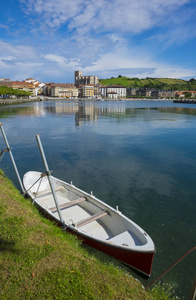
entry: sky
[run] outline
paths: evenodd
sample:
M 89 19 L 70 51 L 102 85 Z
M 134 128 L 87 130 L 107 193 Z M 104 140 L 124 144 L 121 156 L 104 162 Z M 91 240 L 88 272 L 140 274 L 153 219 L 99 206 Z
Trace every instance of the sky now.
M 74 71 L 79 70 L 85 75 L 99 76 L 100 79 L 122 76 L 143 78 L 150 77 L 180 78 L 188 80 L 196 77 L 196 0 L 0 0 L 0 78 L 8 78 L 12 80 L 24 80 L 30 77 L 43 82 L 55 82 L 74 83 Z

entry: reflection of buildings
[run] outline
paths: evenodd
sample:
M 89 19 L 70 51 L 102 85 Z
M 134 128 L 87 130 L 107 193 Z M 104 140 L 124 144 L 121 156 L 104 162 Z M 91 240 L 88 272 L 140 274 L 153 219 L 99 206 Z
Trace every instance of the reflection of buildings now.
M 97 116 L 95 108 L 94 103 L 89 103 L 86 105 L 87 104 L 83 102 L 79 102 L 78 105 L 78 110 L 76 114 L 75 115 L 75 122 L 76 126 L 81 126 L 82 124 L 82 122 L 89 121 L 97 121 L 98 114 Z
M 194 108 L 177 107 L 153 107 L 131 108 L 126 106 L 126 101 L 102 101 L 54 101 L 49 103 L 42 101 L 44 102 L 35 102 L 30 106 L 18 107 L 6 106 L 1 108 L 2 114 L 5 110 L 6 115 L 13 114 L 13 108 L 16 115 L 34 117 L 38 117 L 42 116 L 53 115 L 56 117 L 69 118 L 74 119 L 75 115 L 75 126 L 82 126 L 86 122 L 91 122 L 95 123 L 98 119 L 100 115 L 101 116 L 112 118 L 121 118 L 134 116 L 134 118 L 141 114 L 141 110 L 149 111 L 150 110 L 156 110 L 167 114 L 172 113 L 188 115 L 196 115 L 196 112 Z M 146 119 L 147 115 L 142 113 L 143 117 Z M 147 117 L 151 118 L 151 114 Z
M 98 118 L 98 116 L 105 115 L 125 115 L 126 111 L 126 104 L 123 102 L 119 102 L 113 103 L 96 101 L 92 102 L 83 101 L 73 102 L 69 102 L 65 101 L 61 102 L 57 102 L 55 101 L 53 106 L 47 107 L 46 105 L 45 110 L 48 112 L 52 114 L 58 114 L 58 115 L 63 117 L 67 115 L 75 115 L 75 122 L 76 126 L 80 126 L 85 122 L 96 122 Z
M 71 116 L 75 115 L 75 122 L 76 126 L 79 126 L 83 124 L 81 123 L 87 121 L 90 122 L 94 121 L 93 122 L 97 120 L 98 115 L 96 112 L 95 106 L 93 102 L 89 103 L 83 102 L 84 101 L 72 102 L 68 102 L 64 101 L 62 102 L 58 102 L 54 101 L 54 106 L 46 106 L 45 109 L 48 113 L 52 114 L 56 114 L 60 116 L 61 117 Z

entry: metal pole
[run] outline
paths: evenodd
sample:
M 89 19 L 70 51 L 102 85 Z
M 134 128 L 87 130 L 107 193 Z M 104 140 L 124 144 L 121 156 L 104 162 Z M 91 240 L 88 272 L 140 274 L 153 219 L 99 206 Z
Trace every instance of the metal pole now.
M 3 124 L 1 122 L 0 125 L 3 137 L 5 141 L 5 143 L 7 147 L 7 149 L 9 153 L 14 167 L 17 177 L 19 181 L 22 192 L 25 193 L 25 190 L 22 183 L 18 170 L 13 157 L 12 152 L 7 139 L 6 136 L 6 135 L 3 128 Z
M 39 135 L 36 135 L 36 137 L 39 148 L 43 162 L 48 179 L 50 185 L 54 200 L 56 205 L 60 220 L 63 225 L 64 226 L 65 226 L 64 223 L 60 208 L 59 207 L 58 201 L 55 190 L 53 186 L 53 184 L 51 178 L 51 172 L 49 170 L 48 166 L 44 152 L 41 141 Z
M 189 299 L 194 300 L 196 299 L 196 276 L 194 282 L 192 289 L 191 296 L 191 298 Z

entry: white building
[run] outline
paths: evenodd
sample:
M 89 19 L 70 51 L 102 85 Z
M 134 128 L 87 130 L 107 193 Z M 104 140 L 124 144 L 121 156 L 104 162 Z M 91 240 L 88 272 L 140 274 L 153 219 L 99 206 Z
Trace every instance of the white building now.
M 38 95 L 42 94 L 43 88 L 45 87 L 45 83 L 40 82 L 32 78 L 27 78 L 25 81 L 26 83 L 31 84 L 34 86 L 34 90 L 33 95 L 37 96 Z
M 126 87 L 125 87 L 121 85 L 110 85 L 106 86 L 100 86 L 100 90 L 102 97 L 104 97 L 112 99 L 126 98 L 126 91 L 127 91 Z

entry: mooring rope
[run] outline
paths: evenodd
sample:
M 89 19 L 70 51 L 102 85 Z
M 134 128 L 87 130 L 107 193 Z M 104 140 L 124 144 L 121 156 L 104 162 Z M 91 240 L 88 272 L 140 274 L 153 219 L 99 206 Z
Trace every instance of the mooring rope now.
M 196 246 L 195 246 L 189 250 L 185 253 L 173 264 L 163 273 L 152 282 L 152 283 L 145 287 L 145 289 L 149 288 L 156 282 L 160 279 L 167 273 L 176 265 L 189 254 L 194 250 L 196 249 Z

